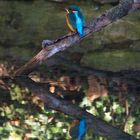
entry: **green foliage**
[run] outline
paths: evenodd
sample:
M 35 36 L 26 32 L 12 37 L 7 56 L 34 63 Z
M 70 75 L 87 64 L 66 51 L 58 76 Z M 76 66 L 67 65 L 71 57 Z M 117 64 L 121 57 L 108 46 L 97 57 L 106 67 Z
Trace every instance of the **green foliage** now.
M 6 117 L 7 121 L 3 123 L 0 127 L 0 136 L 3 140 L 9 138 L 14 139 L 21 140 L 27 135 L 28 138 L 36 138 L 40 140 L 50 139 L 65 138 L 63 137 L 68 138 L 68 128 L 69 124 L 68 123 L 70 122 L 69 118 L 62 114 L 58 114 L 57 112 L 48 110 L 48 111 L 43 110 L 45 109 L 38 108 L 35 104 L 29 103 L 32 102 L 29 98 L 27 102 L 27 97 L 28 97 L 30 93 L 25 89 L 21 89 L 18 85 L 12 85 L 11 88 L 11 94 L 12 104 L 8 105 L 4 104 L 3 105 L 0 109 L 0 116 L 2 117 Z M 51 116 L 53 119 L 53 121 L 50 121 Z
M 86 108 L 89 112 L 100 118 L 101 118 L 107 122 L 114 125 L 115 126 L 122 128 L 123 124 L 125 123 L 126 111 L 124 106 L 120 104 L 117 97 L 112 95 L 113 96 L 107 97 L 100 97 L 100 99 L 98 99 L 91 104 L 88 103 L 86 97 L 84 99 L 82 103 L 81 102 L 81 106 Z M 126 126 L 125 131 L 130 134 L 134 135 L 133 127 L 136 122 L 138 123 L 140 119 L 139 115 L 140 111 L 139 110 L 139 106 L 133 114 L 131 114 L 126 123 Z M 95 136 L 91 133 L 89 131 L 87 137 L 86 135 L 87 140 L 94 139 L 92 138 L 99 140 L 104 140 L 105 138 Z M 130 99 L 129 102 L 129 106 L 132 106 L 133 103 Z M 139 133 L 137 133 L 136 137 L 140 138 L 140 137 Z M 94 126 L 94 123 L 93 124 Z

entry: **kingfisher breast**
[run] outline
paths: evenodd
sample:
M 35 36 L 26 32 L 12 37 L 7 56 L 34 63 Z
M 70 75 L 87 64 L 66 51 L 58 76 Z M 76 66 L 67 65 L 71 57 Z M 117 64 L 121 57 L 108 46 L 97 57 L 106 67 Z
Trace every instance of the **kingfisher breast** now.
M 66 18 L 66 22 L 69 28 L 72 32 L 76 32 L 76 20 L 73 14 L 71 13 L 69 14 L 67 14 Z

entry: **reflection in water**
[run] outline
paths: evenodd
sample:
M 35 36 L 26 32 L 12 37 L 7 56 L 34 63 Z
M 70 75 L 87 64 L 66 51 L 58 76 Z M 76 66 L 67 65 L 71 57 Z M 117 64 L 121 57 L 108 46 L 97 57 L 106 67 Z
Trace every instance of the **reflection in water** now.
M 90 75 L 89 77 L 88 75 L 88 85 L 89 87 L 87 92 L 87 96 L 90 101 L 93 101 L 98 98 L 103 96 L 107 96 L 108 94 L 107 83 L 106 79 L 102 78 L 103 77 L 98 77 L 94 75 Z

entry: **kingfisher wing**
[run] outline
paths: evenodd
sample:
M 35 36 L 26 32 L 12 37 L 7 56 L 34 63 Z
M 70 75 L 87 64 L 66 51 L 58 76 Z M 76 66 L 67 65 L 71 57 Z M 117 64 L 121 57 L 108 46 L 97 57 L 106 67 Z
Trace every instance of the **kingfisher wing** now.
M 85 23 L 84 17 L 81 11 L 79 11 L 78 15 L 81 20 L 83 24 L 84 27 Z
M 73 13 L 69 13 L 71 14 L 68 14 L 68 18 L 70 25 L 74 28 L 72 29 L 76 30 L 76 19 L 74 14 Z

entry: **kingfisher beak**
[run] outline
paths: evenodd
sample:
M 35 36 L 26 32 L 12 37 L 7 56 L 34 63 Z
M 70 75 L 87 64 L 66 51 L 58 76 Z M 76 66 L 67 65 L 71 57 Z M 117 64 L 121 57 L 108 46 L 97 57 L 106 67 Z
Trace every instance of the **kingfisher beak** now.
M 65 10 L 68 14 L 69 12 L 69 11 L 66 7 Z

